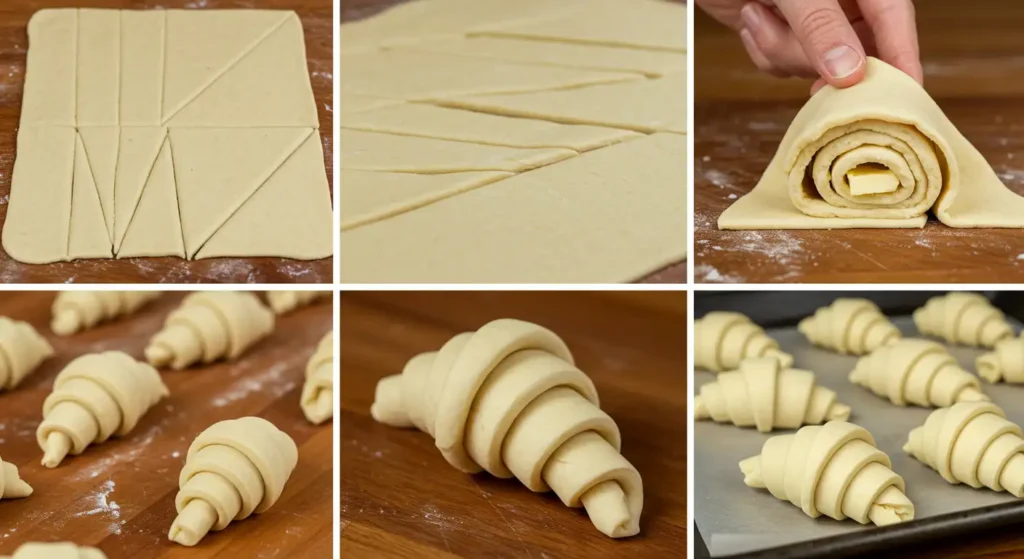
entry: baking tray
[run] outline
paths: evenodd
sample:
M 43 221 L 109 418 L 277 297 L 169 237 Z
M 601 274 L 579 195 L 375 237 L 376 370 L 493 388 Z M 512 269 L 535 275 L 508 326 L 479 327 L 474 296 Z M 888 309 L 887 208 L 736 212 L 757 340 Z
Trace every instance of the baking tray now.
M 837 392 L 837 400 L 853 407 L 849 421 L 865 427 L 874 437 L 878 446 L 891 457 L 894 471 L 904 478 L 908 496 L 915 505 L 915 520 L 882 528 L 862 525 L 852 520 L 839 521 L 823 516 L 813 520 L 789 502 L 776 499 L 768 491 L 746 487 L 737 462 L 758 454 L 769 436 L 794 432 L 786 430 L 763 434 L 755 430 L 707 421 L 694 421 L 694 521 L 711 557 L 724 558 L 780 557 L 785 558 L 847 555 L 982 529 L 1024 520 L 1024 502 L 1007 493 L 948 484 L 933 470 L 901 450 L 911 429 L 923 424 L 931 409 L 897 406 L 850 382 L 847 377 L 859 358 L 840 355 L 812 345 L 793 327 L 769 329 L 767 333 L 795 358 L 795 367 L 815 371 L 818 383 Z M 1024 407 L 1017 404 L 1024 395 L 1024 385 L 990 384 L 981 380 L 982 389 L 1015 423 L 1024 424 Z M 945 345 L 965 370 L 973 372 L 975 358 L 988 350 Z M 906 337 L 920 337 L 909 316 L 892 320 Z M 703 384 L 716 380 L 713 373 L 696 371 L 694 381 L 696 393 Z M 1021 322 L 1010 320 L 1019 333 Z

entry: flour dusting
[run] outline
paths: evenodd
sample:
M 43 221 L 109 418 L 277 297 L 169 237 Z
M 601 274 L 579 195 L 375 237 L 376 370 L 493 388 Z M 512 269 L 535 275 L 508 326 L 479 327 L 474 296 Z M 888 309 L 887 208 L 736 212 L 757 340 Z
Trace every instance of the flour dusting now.
M 286 372 L 291 368 L 292 364 L 287 362 L 282 362 L 269 368 L 257 375 L 244 377 L 232 385 L 227 393 L 217 397 L 212 402 L 215 407 L 224 407 L 243 399 L 254 393 L 262 393 L 269 394 L 276 398 L 282 396 L 295 388 L 296 384 L 294 380 L 286 380 Z
M 1020 253 L 1016 258 L 1017 261 L 1024 261 L 1024 253 Z
M 695 280 L 711 283 L 742 283 L 746 280 L 739 276 L 728 274 L 722 274 L 713 266 L 706 264 L 699 264 L 694 269 Z
M 208 5 L 208 0 L 196 0 L 185 4 L 185 8 L 193 9 L 202 8 L 206 8 Z

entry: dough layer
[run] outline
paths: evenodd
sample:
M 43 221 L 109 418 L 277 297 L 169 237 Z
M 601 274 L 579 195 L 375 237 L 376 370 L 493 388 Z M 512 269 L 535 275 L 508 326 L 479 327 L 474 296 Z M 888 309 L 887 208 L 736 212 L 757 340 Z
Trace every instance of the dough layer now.
M 278 315 L 285 314 L 291 311 L 314 303 L 319 300 L 331 297 L 331 292 L 327 291 L 268 291 L 266 294 L 267 301 L 272 310 Z
M 26 497 L 32 494 L 33 490 L 31 486 L 20 478 L 19 472 L 17 467 L 11 463 L 5 462 L 0 457 L 0 499 L 9 499 Z
M 55 334 L 64 336 L 92 328 L 100 323 L 132 314 L 146 304 L 160 297 L 163 293 L 151 291 L 72 291 L 58 293 L 52 306 L 52 315 L 51 328 Z
M 52 346 L 28 323 L 14 320 L 4 317 L 0 317 L 0 392 L 13 389 L 17 386 L 45 360 L 51 357 L 54 353 Z
M 307 419 L 314 424 L 320 424 L 333 417 L 334 407 L 333 373 L 334 343 L 333 332 L 328 332 L 321 340 L 307 364 L 306 371 L 306 379 L 301 396 L 301 407 Z
M 1020 384 L 1024 383 L 1024 337 L 1018 338 L 1004 339 L 997 342 L 993 351 L 979 356 L 976 360 L 976 366 L 979 376 L 992 383 L 1003 381 L 1009 383 Z
M 880 347 L 894 343 L 903 336 L 900 332 L 875 304 L 866 299 L 850 298 L 838 298 L 831 305 L 817 309 L 813 315 L 804 319 L 798 324 L 798 328 L 813 344 L 837 351 L 842 354 L 863 355 L 872 352 Z
M 793 357 L 779 349 L 779 344 L 767 335 L 764 330 L 741 313 L 724 311 L 713 311 L 694 321 L 695 343 L 695 367 L 713 372 L 737 369 L 744 359 L 756 357 L 772 357 L 778 360 L 782 366 L 788 368 L 793 364 Z
M 26 543 L 21 545 L 12 556 L 0 555 L 0 559 L 107 559 L 106 555 L 98 549 L 91 547 L 81 546 L 71 543 L 63 542 L 59 543 Z
M 963 370 L 952 355 L 941 344 L 921 339 L 903 339 L 893 344 L 882 347 L 858 361 L 849 378 L 851 382 L 869 389 L 877 395 L 901 406 L 911 404 L 923 407 L 946 407 L 958 402 L 988 401 L 988 397 L 980 391 L 980 384 L 977 377 Z
M 916 326 L 921 333 L 941 338 L 950 343 L 979 347 L 993 348 L 997 342 L 1013 336 L 1013 331 L 1002 312 L 996 308 L 984 297 L 975 293 L 953 292 L 946 295 L 934 297 L 928 300 L 925 305 L 914 312 L 913 317 Z

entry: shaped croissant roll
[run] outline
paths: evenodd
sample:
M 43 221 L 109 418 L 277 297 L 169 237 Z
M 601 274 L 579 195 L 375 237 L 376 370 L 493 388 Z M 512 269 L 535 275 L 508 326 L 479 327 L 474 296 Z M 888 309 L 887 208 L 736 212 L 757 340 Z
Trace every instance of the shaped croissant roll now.
M 813 344 L 845 354 L 861 355 L 873 352 L 877 348 L 894 343 L 901 338 L 901 333 L 873 302 L 865 299 L 849 298 L 839 298 L 829 306 L 819 308 L 813 315 L 802 320 L 797 329 L 808 338 Z
M 52 393 L 45 400 L 43 406 L 43 420 L 36 433 L 39 446 L 44 452 L 42 465 L 52 468 L 58 466 L 67 454 L 78 455 L 91 444 L 104 442 L 112 436 L 123 436 L 133 429 L 144 414 L 161 399 L 169 394 L 157 371 L 147 364 L 133 359 L 125 353 L 114 351 L 80 356 L 69 363 L 56 377 Z
M 161 292 L 145 291 L 74 291 L 59 293 L 53 303 L 51 328 L 57 335 L 68 335 L 91 328 L 100 323 L 133 313 L 147 303 L 161 296 Z
M 301 307 L 309 305 L 322 298 L 330 297 L 331 293 L 326 291 L 268 291 L 266 294 L 267 301 L 271 309 L 278 315 L 284 314 Z
M 306 379 L 301 396 L 301 407 L 308 420 L 315 424 L 320 424 L 333 416 L 333 365 L 334 351 L 333 332 L 328 332 L 320 341 L 306 368 Z
M 986 487 L 995 491 L 1007 491 L 1019 498 L 1024 496 L 1024 443 L 1020 427 L 1006 419 L 1003 411 L 994 404 L 986 402 L 965 402 L 931 412 L 923 426 L 912 429 L 904 450 L 939 473 L 950 484 L 963 483 L 975 488 Z
M 742 427 L 756 426 L 758 431 L 769 432 L 776 428 L 785 429 L 794 429 L 806 424 L 817 424 L 836 419 L 847 420 L 851 411 L 849 407 L 836 401 L 836 393 L 822 386 L 816 386 L 814 374 L 809 371 L 783 368 L 776 358 L 767 357 L 748 359 L 741 363 L 738 371 L 719 374 L 716 381 L 702 385 L 699 396 L 694 398 L 695 420 L 710 418 L 719 423 L 730 423 Z
M 855 384 L 868 388 L 878 396 L 889 399 L 892 403 L 902 406 L 909 404 L 925 407 L 945 407 L 957 402 L 974 401 L 986 401 L 990 399 L 980 391 L 978 378 L 961 368 L 953 356 L 949 354 L 945 347 L 935 342 L 921 339 L 904 339 L 892 345 L 885 346 L 859 360 L 849 378 Z
M 107 559 L 106 555 L 98 549 L 64 542 L 64 543 L 24 543 L 14 552 L 13 556 L 0 555 L 0 559 Z
M 1002 340 L 996 343 L 994 352 L 984 354 L 976 359 L 976 367 L 979 375 L 992 384 L 1003 380 L 1009 383 L 1024 383 L 1024 338 L 1012 338 Z
M 561 339 L 541 326 L 513 319 L 501 319 L 488 323 L 475 332 L 458 334 L 437 351 L 412 357 L 401 373 L 379 381 L 371 413 L 377 421 L 400 427 L 415 426 L 434 437 L 436 445 L 451 465 L 469 474 L 485 470 L 499 478 L 515 477 L 534 492 L 553 490 L 567 507 L 584 506 L 594 526 L 612 538 L 637 535 L 643 502 L 642 483 L 638 472 L 620 453 L 621 438 L 616 423 L 599 408 L 597 393 L 590 379 L 573 365 L 573 357 Z
M 28 484 L 20 478 L 19 472 L 17 467 L 11 463 L 5 462 L 0 457 L 0 499 L 9 499 L 26 497 L 32 494 L 33 490 Z
M 822 426 L 805 426 L 794 434 L 773 436 L 765 442 L 760 455 L 744 460 L 739 464 L 746 485 L 757 488 L 767 488 L 777 499 L 789 501 L 814 519 L 822 514 L 837 520 L 851 518 L 862 524 L 873 523 L 880 526 L 908 521 L 914 519 L 914 507 L 905 494 L 904 480 L 892 470 L 890 458 L 877 447 L 871 434 L 861 427 L 844 421 L 831 421 Z
M 276 503 L 297 463 L 298 451 L 292 438 L 263 418 L 245 417 L 238 419 L 218 422 L 203 431 L 190 446 L 184 467 L 179 476 L 179 491 L 174 502 L 178 513 L 169 531 L 169 539 L 185 546 L 194 546 L 210 531 L 221 531 L 233 521 L 245 519 L 254 513 L 263 513 Z
M 777 342 L 766 334 L 764 330 L 744 315 L 736 312 L 714 311 L 695 321 L 695 367 L 714 372 L 736 369 L 743 360 L 752 357 L 773 357 L 778 359 L 783 367 L 790 367 L 793 363 L 792 356 L 781 351 Z
M 54 352 L 52 346 L 28 323 L 17 321 L 4 317 L 0 317 L 0 392 L 12 389 L 19 385 L 22 380 L 32 372 L 46 359 L 52 356 Z
M 913 317 L 916 327 L 924 334 L 941 338 L 950 343 L 979 347 L 993 348 L 998 341 L 1013 337 L 1013 331 L 1002 312 L 990 304 L 986 298 L 976 293 L 953 292 L 943 296 L 930 298 L 925 305 L 914 312 Z
M 198 362 L 207 363 L 220 359 L 235 359 L 256 342 L 271 333 L 274 323 L 274 314 L 260 302 L 255 294 L 248 292 L 220 291 L 214 292 L 193 293 L 184 298 L 179 308 L 170 313 L 162 330 L 153 337 L 145 350 L 146 359 L 154 366 L 161 367 L 169 365 L 175 369 L 182 369 Z

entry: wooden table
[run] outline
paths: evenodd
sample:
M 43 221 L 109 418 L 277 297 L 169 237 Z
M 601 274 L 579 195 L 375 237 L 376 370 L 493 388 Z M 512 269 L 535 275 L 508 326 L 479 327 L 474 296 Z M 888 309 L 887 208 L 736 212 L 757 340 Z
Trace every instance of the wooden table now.
M 411 0 L 344 0 L 342 3 L 340 17 L 342 23 L 363 19 L 379 13 L 393 6 L 404 3 Z M 676 263 L 643 277 L 639 282 L 648 283 L 685 284 L 687 280 L 687 268 L 685 261 Z M 685 0 L 668 0 L 668 1 L 685 4 Z
M 923 230 L 745 231 L 719 231 L 716 223 L 721 212 L 755 185 L 776 150 L 793 117 L 808 97 L 810 83 L 799 80 L 779 80 L 759 73 L 749 61 L 736 35 L 701 12 L 695 20 L 695 50 L 699 53 L 695 71 L 694 269 L 696 282 L 947 283 L 1019 283 L 1024 277 L 1024 231 L 1000 229 L 951 229 L 932 219 Z M 1020 99 L 1024 94 L 1024 36 L 1018 31 L 1024 23 L 1024 10 L 1018 1 L 1004 0 L 975 3 L 967 10 L 957 0 L 934 0 L 916 3 L 928 89 L 952 121 L 981 152 L 1011 190 L 1024 195 L 1024 113 Z
M 72 359 L 83 354 L 120 349 L 139 359 L 149 337 L 159 329 L 166 314 L 176 306 L 181 294 L 168 294 L 131 317 L 62 339 L 49 333 L 51 292 L 7 292 L 0 294 L 0 315 L 30 322 L 53 343 L 57 354 L 13 391 L 0 394 L 0 456 L 16 465 L 35 493 L 27 498 L 0 501 L 0 555 L 9 554 L 25 541 L 67 541 L 99 547 L 111 559 L 246 557 L 330 558 L 332 546 L 333 427 L 309 425 L 298 406 L 305 366 L 318 341 L 332 326 L 331 304 L 320 304 L 280 317 L 275 332 L 233 363 L 161 374 L 172 395 L 151 408 L 129 435 L 90 447 L 80 456 L 70 456 L 56 469 L 43 468 L 35 437 L 44 398 L 50 393 L 55 375 Z M 211 532 L 197 547 L 189 548 L 169 542 L 166 535 L 176 514 L 174 504 L 180 471 L 190 443 L 203 430 L 215 422 L 250 415 L 262 416 L 289 434 L 299 446 L 299 462 L 279 501 L 267 512 L 233 524 L 221 532 Z
M 686 295 L 678 292 L 507 292 L 346 292 L 341 295 L 340 313 L 341 535 L 341 553 L 348 559 L 406 558 L 410 559 L 453 558 L 685 557 L 686 541 Z M 516 480 L 501 480 L 486 474 L 466 475 L 448 465 L 427 434 L 411 429 L 399 429 L 376 423 L 369 415 L 377 380 L 400 371 L 407 360 L 420 352 L 436 350 L 453 335 L 505 316 L 541 323 L 561 336 L 575 355 L 577 366 L 592 378 L 601 397 L 601 407 L 618 422 L 623 438 L 623 455 L 638 469 L 644 481 L 644 506 L 639 537 L 614 541 L 597 531 L 583 512 L 566 508 L 554 494 L 533 494 Z
M 28 43 L 26 29 L 29 18 L 36 11 L 43 8 L 84 7 L 127 9 L 178 8 L 255 8 L 295 10 L 302 20 L 306 40 L 308 64 L 320 119 L 320 129 L 329 184 L 333 184 L 333 8 L 330 0 L 20 0 L 0 5 L 0 227 L 6 218 L 14 163 Z M 41 265 L 32 265 L 16 262 L 0 249 L 0 283 L 332 283 L 334 264 L 330 258 L 313 261 L 273 258 L 224 258 L 189 261 L 171 257 L 87 260 Z

